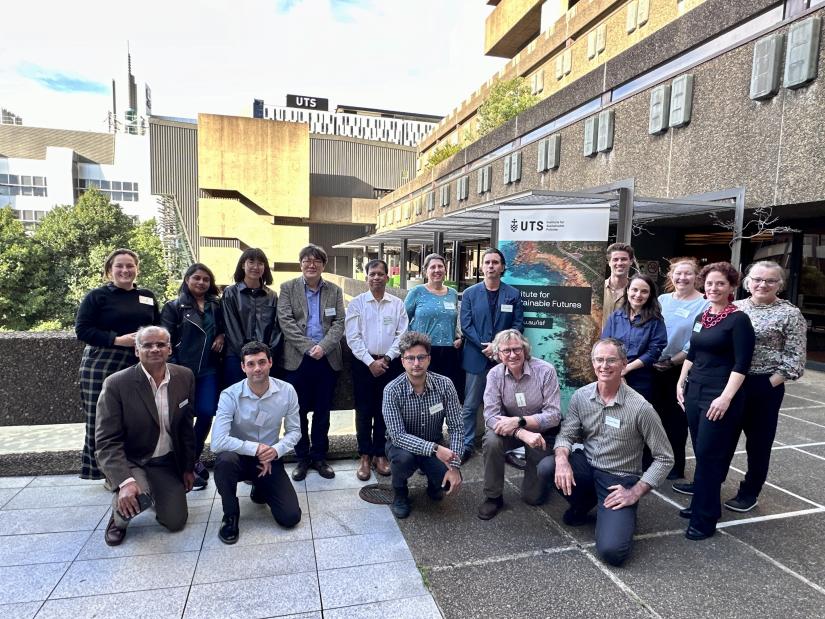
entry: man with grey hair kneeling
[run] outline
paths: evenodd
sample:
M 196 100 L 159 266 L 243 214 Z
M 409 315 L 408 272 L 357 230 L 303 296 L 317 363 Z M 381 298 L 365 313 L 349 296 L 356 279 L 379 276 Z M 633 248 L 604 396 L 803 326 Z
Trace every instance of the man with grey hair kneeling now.
M 590 354 L 597 381 L 579 389 L 573 394 L 554 446 L 555 455 L 544 458 L 538 465 L 539 478 L 548 485 L 552 482 L 571 505 L 562 518 L 569 527 L 586 524 L 588 512 L 597 505 L 596 530 L 596 550 L 605 562 L 615 566 L 623 564 L 631 553 L 639 498 L 664 482 L 673 464 L 672 450 L 657 413 L 643 397 L 623 382 L 622 373 L 628 361 L 623 344 L 614 338 L 603 338 L 596 343 Z M 645 444 L 651 449 L 653 461 L 646 471 L 642 472 L 642 455 Z M 582 443 L 585 449 L 573 451 L 574 443 Z
M 193 374 L 188 368 L 166 363 L 171 353 L 169 332 L 164 327 L 148 326 L 136 331 L 135 350 L 140 362 L 134 366 L 112 374 L 105 380 L 98 400 L 95 437 L 97 462 L 113 489 L 112 512 L 104 534 L 105 542 L 111 546 L 120 545 L 125 537 L 128 522 L 141 511 L 154 505 L 157 521 L 171 531 L 182 530 L 188 517 L 186 494 L 194 483 L 195 441 L 193 422 L 195 383 Z

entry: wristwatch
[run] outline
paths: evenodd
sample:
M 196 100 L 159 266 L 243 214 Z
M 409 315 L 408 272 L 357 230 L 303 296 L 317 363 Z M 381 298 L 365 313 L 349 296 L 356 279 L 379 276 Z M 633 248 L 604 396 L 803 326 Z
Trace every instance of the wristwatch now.
M 437 443 L 433 445 L 432 452 L 431 456 L 437 456 L 438 446 L 439 446 Z
M 521 428 L 526 428 L 527 423 L 525 417 L 523 416 L 519 416 L 518 419 L 518 427 Z
M 387 355 L 383 355 L 383 359 L 387 364 L 391 363 L 391 358 Z

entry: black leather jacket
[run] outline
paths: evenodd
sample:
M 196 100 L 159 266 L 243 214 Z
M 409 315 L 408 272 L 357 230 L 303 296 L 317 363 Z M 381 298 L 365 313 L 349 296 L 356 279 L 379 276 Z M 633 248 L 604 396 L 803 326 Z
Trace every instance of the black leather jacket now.
M 273 359 L 277 347 L 281 339 L 281 331 L 277 321 L 277 294 L 266 286 L 256 289 L 250 288 L 242 281 L 227 287 L 224 291 L 222 299 L 225 327 L 225 354 L 239 356 L 242 346 L 250 341 L 259 341 L 269 346 L 273 351 Z
M 216 297 L 206 298 L 204 312 L 211 312 L 215 323 L 214 334 L 210 335 L 204 330 L 203 323 L 204 316 L 198 309 L 197 304 L 189 294 L 181 293 L 178 298 L 165 303 L 161 313 L 161 325 L 170 331 L 172 348 L 171 362 L 187 367 L 197 376 L 216 371 L 220 366 L 219 355 L 211 350 L 214 338 L 225 332 L 225 328 L 221 303 Z

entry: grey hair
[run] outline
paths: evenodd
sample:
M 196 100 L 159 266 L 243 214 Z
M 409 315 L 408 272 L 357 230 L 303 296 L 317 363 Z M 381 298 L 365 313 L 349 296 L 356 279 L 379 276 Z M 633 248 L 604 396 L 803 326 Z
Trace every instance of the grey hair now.
M 769 260 L 762 260 L 753 263 L 748 268 L 748 273 L 743 280 L 743 284 L 747 291 L 749 290 L 750 282 L 750 275 L 753 270 L 758 267 L 772 269 L 776 270 L 778 274 L 778 278 L 780 281 L 777 292 L 784 290 L 785 281 L 784 274 L 784 269 L 777 262 Z
M 171 336 L 169 331 L 165 328 L 161 326 L 153 325 L 146 326 L 140 327 L 136 333 L 135 338 L 136 345 L 140 346 L 143 336 L 150 333 L 157 332 L 165 334 L 167 341 L 171 343 Z
M 605 344 L 616 346 L 617 352 L 623 363 L 627 363 L 627 352 L 624 343 L 615 338 L 608 337 L 606 338 L 601 338 L 595 342 L 591 350 L 591 361 L 595 356 L 595 351 L 598 346 Z
M 519 331 L 515 329 L 508 329 L 500 332 L 494 337 L 492 344 L 495 355 L 498 355 L 502 344 L 511 339 L 518 339 L 523 348 L 525 361 L 530 360 L 531 347 L 530 343 L 524 335 Z
M 445 258 L 441 255 L 437 253 L 432 253 L 427 255 L 424 259 L 423 264 L 423 269 L 426 271 L 430 262 L 434 260 L 440 260 L 446 269 L 446 262 Z

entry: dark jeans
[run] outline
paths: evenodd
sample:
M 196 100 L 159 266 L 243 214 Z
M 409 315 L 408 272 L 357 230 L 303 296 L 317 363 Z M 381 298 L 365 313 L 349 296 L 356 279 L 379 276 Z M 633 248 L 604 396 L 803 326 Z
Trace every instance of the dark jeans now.
M 216 486 L 222 501 L 223 512 L 225 516 L 239 516 L 239 504 L 236 494 L 238 481 L 251 481 L 256 495 L 267 503 L 276 522 L 283 527 L 292 527 L 300 523 L 301 513 L 296 492 L 286 473 L 281 459 L 272 462 L 270 474 L 259 477 L 257 457 L 240 455 L 234 452 L 221 452 L 217 456 L 214 474 Z
M 644 366 L 630 372 L 624 377 L 627 384 L 645 398 L 648 402 L 652 402 L 653 398 L 653 373 L 657 371 L 650 366 Z
M 694 475 L 694 493 L 691 504 L 692 514 L 690 525 L 706 534 L 712 534 L 721 515 L 720 492 L 721 486 L 725 479 L 741 432 L 744 409 L 744 391 L 740 388 L 723 417 L 715 421 L 708 420 L 706 414 L 711 402 L 720 395 L 725 385 L 724 381 L 714 385 L 702 384 L 689 380 L 685 396 L 686 412 L 692 441 L 696 458 L 696 465 Z
M 223 361 L 223 387 L 226 388 L 246 378 L 245 374 L 241 368 L 241 360 L 240 356 L 229 354 L 227 354 Z
M 216 413 L 218 398 L 218 373 L 207 374 L 196 378 L 195 407 L 196 461 L 200 456 L 204 447 L 205 440 L 211 428 L 212 423 L 212 419 Z
M 378 456 L 385 456 L 385 442 L 386 428 L 382 412 L 382 404 L 384 387 L 401 373 L 401 364 L 398 358 L 394 359 L 390 364 L 389 370 L 377 378 L 373 376 L 368 367 L 357 359 L 352 358 L 352 372 L 357 442 L 359 455 Z
M 566 496 L 561 493 L 576 513 L 584 515 L 597 505 L 596 536 L 596 550 L 604 561 L 615 566 L 623 564 L 629 556 L 632 550 L 638 503 L 616 510 L 604 508 L 604 500 L 612 492 L 608 487 L 619 484 L 627 488 L 633 487 L 640 478 L 636 476 L 619 476 L 592 467 L 581 449 L 570 453 L 569 462 L 572 469 L 575 482 L 570 496 Z M 555 457 L 551 455 L 542 460 L 538 467 L 539 478 L 545 485 L 554 484 L 555 466 Z
M 464 372 L 461 362 L 461 349 L 456 349 L 452 346 L 432 346 L 431 353 L 431 361 L 428 370 L 442 375 L 450 379 L 453 383 L 455 387 L 460 401 L 464 401 Z
M 486 428 L 483 440 L 484 486 L 485 497 L 494 499 L 502 496 L 504 484 L 505 470 L 505 453 L 522 446 L 525 448 L 526 464 L 521 490 L 522 500 L 531 505 L 540 505 L 546 501 L 548 486 L 539 479 L 537 473 L 537 466 L 545 457 L 552 456 L 555 437 L 558 433 L 559 427 L 557 426 L 543 433 L 547 448 L 543 450 L 531 448 L 520 440 L 511 436 L 504 436 L 497 434 L 490 428 Z
M 654 386 L 653 404 L 661 420 L 674 454 L 674 469 L 680 476 L 684 476 L 685 464 L 685 451 L 688 434 L 688 427 L 686 414 L 676 401 L 676 386 L 681 370 L 681 364 L 661 372 L 657 371 Z
M 744 480 L 740 484 L 738 495 L 743 497 L 757 499 L 767 478 L 772 446 L 776 433 L 779 412 L 785 393 L 784 383 L 776 387 L 772 386 L 769 380 L 770 375 L 747 375 L 743 387 L 745 401 L 744 405 L 743 428 L 746 438 L 746 444 L 748 467 Z
M 337 380 L 337 373 L 330 366 L 326 357 L 316 360 L 305 354 L 300 366 L 287 374 L 285 380 L 293 386 L 297 392 L 300 408 L 301 438 L 295 447 L 296 459 L 303 461 L 320 461 L 326 459 L 329 445 L 328 435 L 330 422 L 330 412 Z M 313 413 L 312 428 L 310 434 L 308 416 L 310 409 Z
M 434 456 L 423 456 L 412 453 L 402 448 L 394 446 L 391 442 L 386 442 L 386 455 L 390 461 L 392 485 L 396 494 L 406 497 L 408 493 L 407 480 L 420 468 L 426 475 L 428 479 L 428 486 L 433 489 L 440 488 L 447 470 L 446 465 Z

